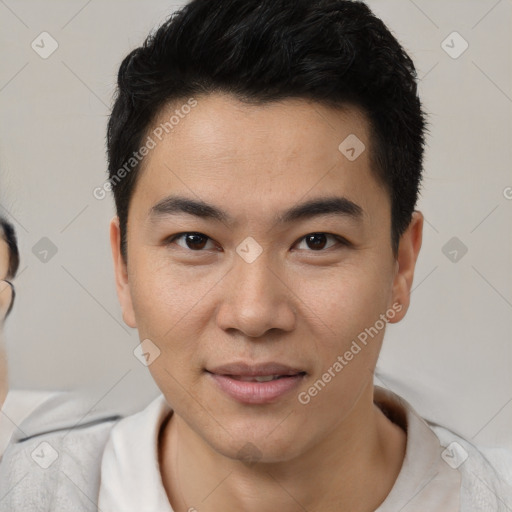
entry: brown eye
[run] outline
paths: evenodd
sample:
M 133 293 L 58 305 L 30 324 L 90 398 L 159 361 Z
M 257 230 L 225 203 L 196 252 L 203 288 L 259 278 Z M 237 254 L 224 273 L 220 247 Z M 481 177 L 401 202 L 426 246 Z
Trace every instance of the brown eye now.
M 312 249 L 319 250 L 324 248 L 327 242 L 326 238 L 327 238 L 325 234 L 318 233 L 318 234 L 307 235 L 305 238 L 306 239 L 306 243 L 308 247 Z
M 206 236 L 199 234 L 192 233 L 194 234 L 189 234 L 185 235 L 185 242 L 188 248 L 195 250 L 199 250 L 204 248 L 208 240 Z
M 337 243 L 343 243 L 342 239 L 331 234 L 325 233 L 312 233 L 305 236 L 299 241 L 298 248 L 301 249 L 308 249 L 314 251 L 321 251 L 324 249 L 329 248 L 333 246 Z M 334 241 L 329 245 L 329 238 Z M 305 243 L 306 247 L 300 245 Z
M 211 239 L 207 236 L 201 233 L 190 232 L 188 233 L 183 233 L 173 236 L 168 242 L 169 244 L 174 242 L 181 247 L 185 249 L 189 249 L 193 251 L 200 251 L 206 248 L 213 248 L 211 247 L 207 247 L 208 242 L 212 243 Z

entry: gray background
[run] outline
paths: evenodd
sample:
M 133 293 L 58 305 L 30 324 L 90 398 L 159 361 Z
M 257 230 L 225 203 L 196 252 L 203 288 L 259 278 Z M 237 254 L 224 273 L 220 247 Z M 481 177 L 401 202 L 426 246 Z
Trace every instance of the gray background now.
M 136 333 L 123 324 L 115 293 L 107 227 L 114 210 L 110 198 L 98 201 L 91 192 L 105 180 L 105 128 L 117 70 L 123 56 L 145 38 L 178 5 L 162 1 L 46 1 L 0 0 L 0 104 L 2 112 L 0 130 L 0 211 L 17 227 L 22 255 L 16 307 L 6 326 L 12 387 L 39 389 L 88 389 L 95 404 L 114 405 L 128 411 L 139 408 L 158 393 L 147 370 L 132 354 L 139 341 Z M 423 191 L 419 206 L 426 218 L 424 245 L 419 260 L 410 312 L 401 324 L 388 327 L 377 383 L 400 391 L 423 415 L 446 425 L 479 443 L 512 445 L 512 180 L 511 1 L 380 0 L 368 3 L 382 17 L 414 59 L 420 79 L 420 91 L 430 122 Z M 45 30 L 58 42 L 58 49 L 45 60 L 30 46 Z M 37 254 L 48 246 L 45 236 L 56 247 L 56 254 Z M 460 52 L 464 44 L 455 31 L 470 45 L 457 59 L 450 56 Z

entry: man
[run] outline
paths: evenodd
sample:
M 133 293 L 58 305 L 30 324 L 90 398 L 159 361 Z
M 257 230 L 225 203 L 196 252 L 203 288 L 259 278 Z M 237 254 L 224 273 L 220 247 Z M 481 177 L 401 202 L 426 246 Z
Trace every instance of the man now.
M 20 260 L 15 229 L 11 223 L 0 216 L 0 460 L 13 434 L 17 432 L 20 424 L 35 410 L 54 395 L 55 393 L 29 390 L 9 390 L 8 377 L 8 364 L 4 340 L 3 329 L 5 320 L 12 310 L 15 296 L 15 289 L 12 282 L 18 271 Z
M 121 420 L 95 421 L 78 429 L 63 426 L 27 435 L 9 449 L 0 474 L 0 510 L 205 511 L 444 511 L 510 510 L 510 487 L 476 447 L 446 429 L 425 423 L 399 396 L 373 385 L 373 375 L 387 323 L 400 321 L 407 312 L 416 261 L 421 246 L 423 217 L 415 208 L 422 171 L 425 121 L 417 93 L 414 64 L 385 26 L 363 3 L 337 0 L 194 0 L 172 17 L 139 48 L 127 55 L 119 70 L 118 92 L 108 129 L 109 179 L 103 188 L 113 190 L 118 214 L 110 228 L 118 294 L 126 324 L 140 331 L 139 353 L 163 394 L 140 413 Z M 29 458 L 45 460 L 42 471 Z
M 5 401 L 7 394 L 8 386 L 7 363 L 4 344 L 3 343 L 3 325 L 12 308 L 15 294 L 13 285 L 11 281 L 16 275 L 19 265 L 19 254 L 17 246 L 16 235 L 13 226 L 4 219 L 0 217 L 0 409 Z

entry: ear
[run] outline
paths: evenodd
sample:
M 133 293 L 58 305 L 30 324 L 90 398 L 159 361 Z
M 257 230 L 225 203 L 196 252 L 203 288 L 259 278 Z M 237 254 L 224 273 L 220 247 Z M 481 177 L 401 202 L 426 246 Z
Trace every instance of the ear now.
M 115 217 L 111 220 L 110 227 L 110 238 L 114 267 L 116 286 L 118 298 L 122 309 L 123 319 L 128 326 L 133 328 L 137 328 L 130 290 L 127 265 L 121 253 L 121 235 L 119 221 L 119 217 Z
M 413 213 L 411 221 L 407 229 L 400 238 L 396 263 L 397 268 L 393 284 L 393 308 L 397 314 L 394 317 L 389 319 L 389 323 L 395 323 L 400 321 L 405 315 L 408 309 L 410 302 L 410 295 L 413 282 L 414 272 L 416 263 L 422 243 L 422 237 L 424 217 L 421 212 L 415 211 Z

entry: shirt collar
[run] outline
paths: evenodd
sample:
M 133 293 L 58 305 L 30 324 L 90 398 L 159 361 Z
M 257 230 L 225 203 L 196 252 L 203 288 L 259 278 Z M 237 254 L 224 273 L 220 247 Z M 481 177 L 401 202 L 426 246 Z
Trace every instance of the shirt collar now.
M 461 478 L 460 473 L 445 462 L 441 455 L 444 449 L 436 435 L 428 425 L 404 399 L 394 393 L 379 386 L 375 386 L 374 401 L 389 419 L 404 429 L 407 433 L 406 452 L 402 467 L 393 487 L 385 500 L 375 512 L 395 512 L 399 510 L 403 512 L 435 512 L 441 510 L 445 512 L 459 512 Z
M 172 412 L 163 395 L 159 395 L 145 410 L 124 419 L 115 426 L 107 443 L 101 465 L 101 481 L 98 506 L 102 512 L 127 512 L 144 510 L 154 512 L 173 512 L 164 489 L 159 467 L 158 442 L 160 428 L 165 418 Z M 458 512 L 461 478 L 459 472 L 448 465 L 441 457 L 443 449 L 437 437 L 427 424 L 406 401 L 391 391 L 375 386 L 374 401 L 390 420 L 402 427 L 407 433 L 406 452 L 402 467 L 393 487 L 385 500 L 375 512 L 433 512 L 441 510 L 445 512 Z

